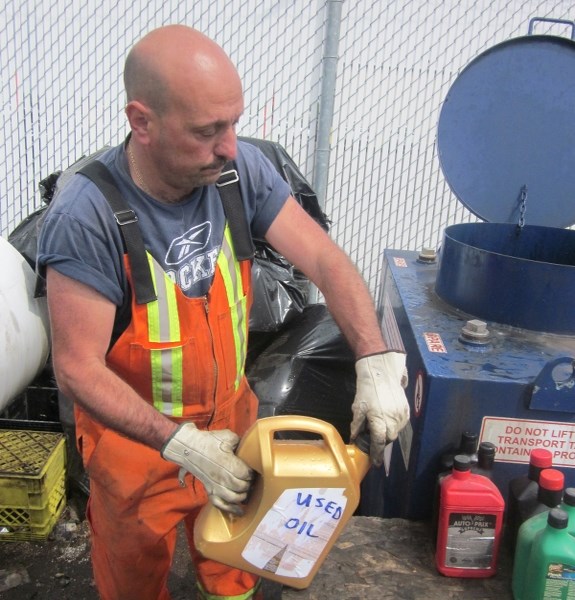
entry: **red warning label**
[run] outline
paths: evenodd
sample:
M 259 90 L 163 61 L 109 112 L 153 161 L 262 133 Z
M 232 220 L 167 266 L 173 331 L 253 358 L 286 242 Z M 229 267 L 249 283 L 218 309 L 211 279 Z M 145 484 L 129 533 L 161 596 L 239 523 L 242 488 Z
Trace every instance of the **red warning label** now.
M 447 350 L 439 333 L 431 332 L 427 332 L 423 334 L 429 352 L 438 353 L 447 353 Z
M 407 262 L 404 258 L 400 257 L 393 257 L 393 260 L 396 267 L 405 268 L 407 268 Z
M 570 423 L 516 419 L 493 417 L 484 417 L 480 435 L 480 441 L 489 441 L 496 445 L 496 451 L 495 460 L 500 462 L 519 463 L 529 463 L 530 454 L 533 449 L 544 448 L 553 452 L 553 466 L 575 467 L 575 423 Z

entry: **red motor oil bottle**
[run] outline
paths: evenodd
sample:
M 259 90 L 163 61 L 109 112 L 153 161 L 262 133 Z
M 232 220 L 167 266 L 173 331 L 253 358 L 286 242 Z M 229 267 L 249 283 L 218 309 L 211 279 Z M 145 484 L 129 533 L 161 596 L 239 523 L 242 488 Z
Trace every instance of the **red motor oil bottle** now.
M 497 559 L 501 538 L 504 507 L 504 500 L 496 485 L 489 478 L 471 472 L 471 461 L 468 456 L 459 455 L 454 458 L 453 472 L 441 481 L 439 520 L 436 553 L 436 566 L 439 572 L 446 576 L 476 578 L 493 576 L 496 572 Z
M 520 505 L 518 513 L 519 527 L 528 519 L 541 512 L 547 512 L 552 508 L 560 506 L 562 500 L 565 481 L 564 474 L 557 469 L 551 468 L 541 471 L 538 485 L 537 494 L 535 498 Z
M 472 471 L 476 467 L 479 459 L 478 446 L 478 434 L 470 431 L 464 431 L 461 435 L 459 448 L 454 448 L 440 456 L 439 472 L 436 479 L 432 504 L 432 533 L 433 543 L 435 544 L 437 540 L 437 533 L 439 514 L 439 496 L 441 480 L 452 472 L 454 457 L 457 455 L 464 455 L 468 456 L 471 462 Z

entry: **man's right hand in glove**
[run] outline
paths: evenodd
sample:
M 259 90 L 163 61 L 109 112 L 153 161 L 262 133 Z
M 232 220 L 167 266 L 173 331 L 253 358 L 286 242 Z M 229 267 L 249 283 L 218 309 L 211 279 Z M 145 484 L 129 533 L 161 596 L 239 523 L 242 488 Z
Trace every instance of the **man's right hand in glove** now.
M 162 457 L 181 466 L 179 477 L 181 485 L 185 485 L 184 478 L 186 471 L 198 478 L 204 485 L 211 501 L 216 507 L 224 511 L 240 515 L 243 513 L 240 503 L 246 499 L 252 481 L 253 473 L 246 463 L 233 454 L 240 438 L 230 430 L 204 431 L 200 430 L 192 423 L 181 424 L 165 444 L 161 451 Z

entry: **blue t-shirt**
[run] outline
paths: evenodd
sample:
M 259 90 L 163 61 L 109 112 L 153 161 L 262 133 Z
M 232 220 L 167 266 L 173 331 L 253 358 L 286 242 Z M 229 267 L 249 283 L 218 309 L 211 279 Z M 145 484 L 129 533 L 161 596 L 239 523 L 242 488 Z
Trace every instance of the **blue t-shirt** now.
M 146 248 L 188 297 L 199 297 L 205 295 L 211 285 L 223 236 L 225 218 L 221 200 L 215 185 L 205 186 L 194 190 L 190 196 L 177 203 L 165 203 L 157 201 L 135 186 L 129 173 L 126 153 L 123 144 L 103 153 L 97 158 L 110 169 L 124 199 L 136 214 Z M 109 204 L 94 183 L 83 175 L 75 174 L 65 184 L 52 201 L 41 230 L 38 245 L 38 265 L 42 273 L 48 264 L 61 273 L 94 288 L 118 306 L 122 304 L 127 285 L 123 261 L 123 244 L 120 232 Z M 289 187 L 268 159 L 254 146 L 245 142 L 238 142 L 237 167 L 243 204 L 254 239 L 263 239 L 269 227 L 279 213 L 290 193 Z

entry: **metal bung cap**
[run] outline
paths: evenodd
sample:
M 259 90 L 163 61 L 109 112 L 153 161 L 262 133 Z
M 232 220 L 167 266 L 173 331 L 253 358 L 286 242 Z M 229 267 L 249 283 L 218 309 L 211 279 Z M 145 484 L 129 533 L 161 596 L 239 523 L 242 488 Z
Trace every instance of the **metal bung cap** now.
M 543 468 L 548 468 L 552 466 L 552 454 L 549 450 L 543 449 L 533 449 L 530 454 L 530 464 L 536 467 Z
M 569 519 L 567 514 L 564 510 L 557 508 L 552 508 L 549 513 L 547 521 L 549 525 L 557 529 L 563 529 L 567 528 Z
M 451 86 L 440 111 L 437 139 L 438 156 L 443 173 L 451 189 L 460 202 L 480 219 L 493 223 L 506 223 L 566 227 L 575 223 L 575 203 L 572 198 L 575 187 L 575 120 L 573 116 L 573 100 L 575 96 L 575 78 L 567 75 L 575 72 L 575 40 L 562 37 L 547 35 L 528 35 L 505 41 L 480 54 L 463 69 Z M 570 24 L 575 32 L 575 23 L 563 22 Z
M 558 491 L 564 489 L 564 476 L 562 472 L 556 469 L 549 468 L 542 470 L 539 478 L 539 487 L 552 491 Z
M 486 323 L 478 319 L 467 320 L 465 325 L 462 327 L 460 337 L 459 335 L 459 340 L 464 343 L 484 346 L 490 342 L 491 334 L 487 327 Z
M 426 264 L 431 264 L 437 262 L 437 251 L 433 248 L 427 247 L 423 247 L 418 256 L 418 262 Z

